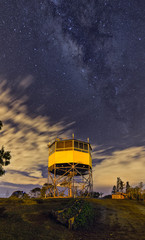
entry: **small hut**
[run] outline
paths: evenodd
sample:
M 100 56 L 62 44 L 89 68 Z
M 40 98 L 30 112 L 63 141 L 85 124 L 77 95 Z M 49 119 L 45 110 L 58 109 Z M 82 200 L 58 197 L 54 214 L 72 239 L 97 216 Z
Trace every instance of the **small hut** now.
M 127 195 L 127 194 L 121 192 L 117 192 L 113 194 L 112 195 L 112 199 L 125 199 Z

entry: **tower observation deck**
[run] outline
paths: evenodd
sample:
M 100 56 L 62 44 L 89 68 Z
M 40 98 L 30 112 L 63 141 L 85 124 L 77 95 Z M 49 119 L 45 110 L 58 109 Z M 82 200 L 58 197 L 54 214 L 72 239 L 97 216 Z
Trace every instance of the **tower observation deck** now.
M 90 143 L 75 139 L 59 139 L 57 138 L 54 142 L 48 145 L 49 150 L 48 169 L 48 196 L 53 197 L 69 197 L 86 196 L 90 196 L 92 189 L 93 185 L 92 180 L 92 160 L 91 153 L 92 149 Z

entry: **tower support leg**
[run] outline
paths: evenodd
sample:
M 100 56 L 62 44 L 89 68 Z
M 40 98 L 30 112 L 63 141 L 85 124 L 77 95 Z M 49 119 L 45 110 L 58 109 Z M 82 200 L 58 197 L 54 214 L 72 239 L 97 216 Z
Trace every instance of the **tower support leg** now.
M 58 166 L 54 165 L 50 170 L 48 168 L 48 183 L 51 187 L 49 189 L 48 198 L 49 196 L 56 197 L 81 197 L 79 196 L 86 197 L 91 197 L 91 195 L 93 187 L 92 174 L 92 170 L 90 166 L 89 165 L 85 172 L 84 167 L 74 163 L 73 164 L 69 164 L 66 168 L 63 166 Z M 60 172 L 64 174 L 58 175 L 59 171 Z

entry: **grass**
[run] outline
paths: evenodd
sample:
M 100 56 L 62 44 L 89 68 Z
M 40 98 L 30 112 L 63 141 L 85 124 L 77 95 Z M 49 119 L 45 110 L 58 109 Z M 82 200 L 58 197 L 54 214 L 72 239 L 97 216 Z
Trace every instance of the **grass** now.
M 74 240 L 85 240 L 89 239 L 108 240 L 120 240 L 124 239 L 143 240 L 145 239 L 145 202 L 140 202 L 128 200 L 97 199 L 86 199 L 85 201 L 89 203 L 92 206 L 94 214 L 94 219 L 88 227 L 83 228 L 76 230 L 69 230 L 64 226 L 52 219 L 49 214 L 52 209 L 56 211 L 65 208 L 69 207 L 73 204 L 74 200 L 72 199 L 48 199 L 40 201 L 36 200 L 27 200 L 5 199 L 0 199 L 0 240 L 16 240 L 14 239 L 23 240 L 32 240 L 30 239 L 37 240 L 53 240 L 67 240 L 65 239 Z M 86 207 L 86 211 L 88 211 Z

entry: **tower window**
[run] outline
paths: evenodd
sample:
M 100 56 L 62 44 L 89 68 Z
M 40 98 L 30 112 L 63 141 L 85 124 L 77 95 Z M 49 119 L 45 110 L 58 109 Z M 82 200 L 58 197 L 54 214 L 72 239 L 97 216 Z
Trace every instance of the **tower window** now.
M 79 144 L 79 148 L 82 149 L 83 149 L 83 143 L 80 142 Z
M 57 142 L 57 148 L 64 148 L 64 142 L 60 141 L 61 142 Z
M 74 141 L 74 148 L 78 148 L 78 142 L 76 141 Z
M 88 150 L 88 144 L 84 143 L 84 150 Z
M 72 147 L 72 141 L 65 141 L 65 148 L 69 148 Z

